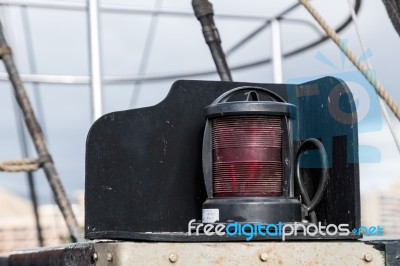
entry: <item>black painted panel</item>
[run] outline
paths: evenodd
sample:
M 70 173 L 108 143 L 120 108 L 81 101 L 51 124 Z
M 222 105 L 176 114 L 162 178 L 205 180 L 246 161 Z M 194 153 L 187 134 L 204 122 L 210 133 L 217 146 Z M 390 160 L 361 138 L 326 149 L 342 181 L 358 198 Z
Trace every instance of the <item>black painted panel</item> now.
M 359 205 L 358 164 L 344 162 L 349 156 L 352 162 L 357 162 L 357 127 L 349 124 L 337 123 L 328 117 L 327 113 L 320 110 L 321 103 L 327 101 L 326 95 L 337 85 L 346 95 L 341 103 L 353 110 L 354 104 L 346 86 L 339 80 L 332 78 L 324 78 L 309 84 L 316 84 L 320 91 L 319 96 L 299 97 L 311 87 L 315 91 L 315 86 L 303 86 L 276 84 L 260 84 L 229 82 L 199 81 L 178 81 L 174 83 L 167 97 L 155 106 L 112 113 L 103 116 L 93 125 L 88 135 L 86 151 L 86 174 L 85 233 L 87 238 L 120 238 L 122 233 L 133 239 L 135 234 L 131 237 L 124 232 L 187 232 L 187 223 L 192 219 L 201 219 L 201 205 L 206 197 L 202 172 L 201 148 L 205 121 L 204 108 L 222 93 L 238 86 L 253 85 L 264 87 L 277 93 L 290 102 L 299 106 L 299 131 L 296 131 L 296 144 L 308 137 L 320 138 L 324 144 L 331 142 L 335 144 L 332 149 L 334 160 L 332 160 L 331 179 L 326 196 L 317 212 L 320 219 L 330 223 L 337 223 L 345 220 L 353 225 L 359 224 Z M 318 169 L 306 169 L 307 184 L 312 193 L 312 180 L 318 180 Z

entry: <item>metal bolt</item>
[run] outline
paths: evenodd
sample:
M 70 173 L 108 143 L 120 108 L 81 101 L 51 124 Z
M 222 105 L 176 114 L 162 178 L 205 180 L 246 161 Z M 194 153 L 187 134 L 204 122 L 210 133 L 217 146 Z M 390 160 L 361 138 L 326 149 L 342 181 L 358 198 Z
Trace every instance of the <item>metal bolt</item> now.
M 370 253 L 366 253 L 364 256 L 364 260 L 367 262 L 371 262 L 372 260 L 372 255 Z
M 98 254 L 97 253 L 93 253 L 92 257 L 94 261 L 97 261 L 98 258 Z
M 260 260 L 264 262 L 268 260 L 268 256 L 267 253 L 262 253 L 260 256 Z
M 113 257 L 111 253 L 107 253 L 107 261 L 112 261 L 113 259 Z
M 172 253 L 171 255 L 170 253 L 169 260 L 171 263 L 175 263 L 177 261 L 177 257 L 176 254 Z

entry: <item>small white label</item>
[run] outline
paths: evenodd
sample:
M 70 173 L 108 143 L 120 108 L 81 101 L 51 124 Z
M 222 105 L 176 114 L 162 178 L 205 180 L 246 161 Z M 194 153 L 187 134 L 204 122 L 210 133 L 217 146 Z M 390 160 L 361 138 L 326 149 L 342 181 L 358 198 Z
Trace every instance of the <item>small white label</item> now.
M 217 221 L 219 221 L 219 209 L 203 209 L 202 212 L 202 222 L 205 223 L 213 223 Z

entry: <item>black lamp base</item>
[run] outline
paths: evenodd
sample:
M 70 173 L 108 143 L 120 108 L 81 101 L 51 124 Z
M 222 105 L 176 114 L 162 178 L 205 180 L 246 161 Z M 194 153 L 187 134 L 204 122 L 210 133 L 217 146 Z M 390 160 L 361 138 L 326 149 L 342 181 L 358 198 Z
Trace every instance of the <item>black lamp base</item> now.
M 212 198 L 205 201 L 202 206 L 203 211 L 202 220 L 203 223 L 226 222 L 255 223 L 261 222 L 263 224 L 276 224 L 280 222 L 284 223 L 293 222 L 301 222 L 304 218 L 306 214 L 306 209 L 297 198 L 264 197 L 230 197 L 228 198 Z

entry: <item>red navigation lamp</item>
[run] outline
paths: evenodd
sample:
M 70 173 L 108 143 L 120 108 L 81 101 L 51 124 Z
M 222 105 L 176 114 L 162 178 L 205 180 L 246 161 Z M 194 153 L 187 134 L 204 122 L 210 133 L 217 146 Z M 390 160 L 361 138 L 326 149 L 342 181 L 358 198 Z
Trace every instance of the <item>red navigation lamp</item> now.
M 203 142 L 203 170 L 208 198 L 203 205 L 203 222 L 225 222 L 234 221 L 250 223 L 257 222 L 269 223 L 302 221 L 306 215 L 314 209 L 322 197 L 328 176 L 326 157 L 326 153 L 322 143 L 315 139 L 306 140 L 301 146 L 298 153 L 313 146 L 319 149 L 324 166 L 323 175 L 317 193 L 312 202 L 307 199 L 304 206 L 294 195 L 293 141 L 290 130 L 292 124 L 292 120 L 296 118 L 297 107 L 286 102 L 279 96 L 273 92 L 264 88 L 247 86 L 233 89 L 221 95 L 210 105 L 206 107 L 206 115 L 207 119 Z M 298 176 L 299 189 L 304 191 L 300 176 Z M 312 204 L 313 209 L 308 207 Z

